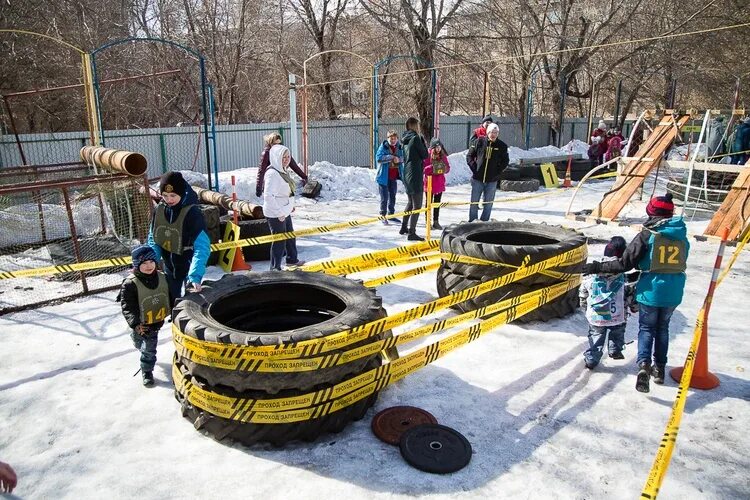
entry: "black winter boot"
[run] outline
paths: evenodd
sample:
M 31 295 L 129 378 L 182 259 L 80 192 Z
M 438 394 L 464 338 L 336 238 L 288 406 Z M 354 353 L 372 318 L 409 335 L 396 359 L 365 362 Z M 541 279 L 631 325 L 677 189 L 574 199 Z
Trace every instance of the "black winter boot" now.
M 441 225 L 439 224 L 438 220 L 434 220 L 434 221 L 432 224 L 432 229 L 439 230 L 443 229 Z
M 154 385 L 154 381 L 153 374 L 151 371 L 146 372 L 145 370 L 143 373 L 143 385 L 146 387 L 150 387 Z
M 409 216 L 404 216 L 402 223 L 401 228 L 399 232 L 400 235 L 404 235 L 408 234 L 408 222 Z
M 639 365 L 639 371 L 637 375 L 636 390 L 640 392 L 647 393 L 650 391 L 649 382 L 651 374 L 651 366 L 650 362 L 646 361 L 642 361 Z
M 655 383 L 660 385 L 664 385 L 665 375 L 665 364 L 655 364 L 652 369 L 652 375 Z
M 415 233 L 409 233 L 407 239 L 407 240 L 412 241 L 425 241 L 425 239 Z

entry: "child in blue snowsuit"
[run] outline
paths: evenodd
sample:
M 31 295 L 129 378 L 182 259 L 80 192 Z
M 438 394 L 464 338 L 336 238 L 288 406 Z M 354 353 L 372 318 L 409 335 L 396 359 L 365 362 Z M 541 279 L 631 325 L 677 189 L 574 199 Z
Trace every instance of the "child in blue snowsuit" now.
M 586 368 L 591 369 L 595 368 L 599 363 L 603 354 L 604 345 L 608 336 L 608 353 L 610 358 L 619 360 L 624 359 L 623 352 L 627 313 L 626 308 L 629 301 L 628 296 L 632 296 L 632 287 L 627 286 L 624 273 L 600 273 L 594 275 L 583 282 L 579 290 L 580 306 L 586 309 L 586 317 L 589 323 L 589 330 L 588 335 L 589 347 L 583 354 Z M 621 236 L 614 236 L 606 246 L 604 251 L 605 261 L 617 259 L 621 257 L 626 247 L 626 241 Z
M 158 339 L 158 333 L 164 323 L 165 318 L 170 314 L 172 299 L 169 292 L 169 287 L 165 274 L 157 270 L 156 263 L 156 255 L 152 248 L 147 245 L 142 245 L 135 248 L 131 254 L 133 267 L 132 274 L 123 280 L 120 292 L 116 300 L 120 301 L 123 316 L 131 329 L 131 338 L 135 347 L 141 352 L 140 365 L 142 373 L 144 386 L 149 387 L 154 384 L 153 371 L 155 365 Z

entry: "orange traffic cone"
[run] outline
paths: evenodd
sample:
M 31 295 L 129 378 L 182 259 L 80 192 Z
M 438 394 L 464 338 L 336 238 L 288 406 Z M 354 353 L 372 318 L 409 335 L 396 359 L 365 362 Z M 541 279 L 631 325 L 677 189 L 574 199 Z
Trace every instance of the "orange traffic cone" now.
M 569 155 L 568 158 L 567 169 L 566 167 L 565 177 L 562 186 L 563 188 L 567 188 L 572 187 L 571 176 L 572 155 Z
M 252 270 L 252 266 L 246 263 L 242 250 L 242 248 L 236 248 L 232 265 L 231 272 L 238 271 L 247 271 Z
M 708 344 L 707 340 L 708 334 L 708 330 L 706 322 L 704 322 L 694 367 L 689 384 L 690 387 L 705 390 L 713 389 L 720 385 L 720 381 L 717 376 L 709 371 L 708 366 Z M 669 371 L 672 379 L 678 382 L 680 381 L 685 367 L 676 367 Z

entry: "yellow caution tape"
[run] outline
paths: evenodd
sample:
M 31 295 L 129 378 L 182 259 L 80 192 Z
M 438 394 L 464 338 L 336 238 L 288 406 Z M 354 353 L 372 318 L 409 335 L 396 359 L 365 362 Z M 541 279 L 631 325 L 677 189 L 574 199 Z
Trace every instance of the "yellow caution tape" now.
M 366 372 L 328 388 L 310 393 L 288 398 L 266 399 L 254 399 L 236 398 L 219 394 L 200 388 L 184 377 L 175 363 L 173 367 L 173 377 L 176 389 L 193 405 L 219 417 L 247 423 L 271 424 L 289 423 L 320 418 L 352 404 L 378 391 L 468 343 L 472 342 L 495 328 L 531 311 L 565 292 L 565 288 L 559 287 L 556 294 L 533 292 L 523 295 L 519 304 L 489 318 L 380 367 Z
M 587 249 L 585 245 L 531 265 L 522 267 L 513 272 L 449 295 L 384 318 L 341 332 L 321 338 L 278 345 L 250 346 L 229 345 L 215 342 L 199 341 L 211 355 L 210 359 L 194 360 L 199 363 L 226 369 L 235 369 L 247 365 L 249 360 L 297 358 L 311 356 L 334 350 L 338 350 L 377 335 L 408 322 L 465 301 L 497 288 L 525 278 L 545 269 L 571 263 L 584 261 L 587 257 Z M 187 339 L 177 323 L 187 322 L 178 316 L 173 322 L 172 331 L 175 339 Z M 182 345 L 188 348 L 192 343 L 185 341 Z

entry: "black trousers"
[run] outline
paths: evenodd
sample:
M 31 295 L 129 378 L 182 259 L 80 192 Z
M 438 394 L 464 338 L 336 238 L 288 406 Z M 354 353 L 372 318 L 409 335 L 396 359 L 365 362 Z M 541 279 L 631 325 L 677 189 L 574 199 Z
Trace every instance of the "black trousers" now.
M 423 192 L 421 191 L 415 193 L 407 193 L 408 201 L 404 211 L 409 211 L 422 208 L 423 202 Z M 420 214 L 416 212 L 416 214 L 404 216 L 402 223 L 401 231 L 406 233 L 407 229 L 409 234 L 414 234 L 416 230 L 416 225 Z

